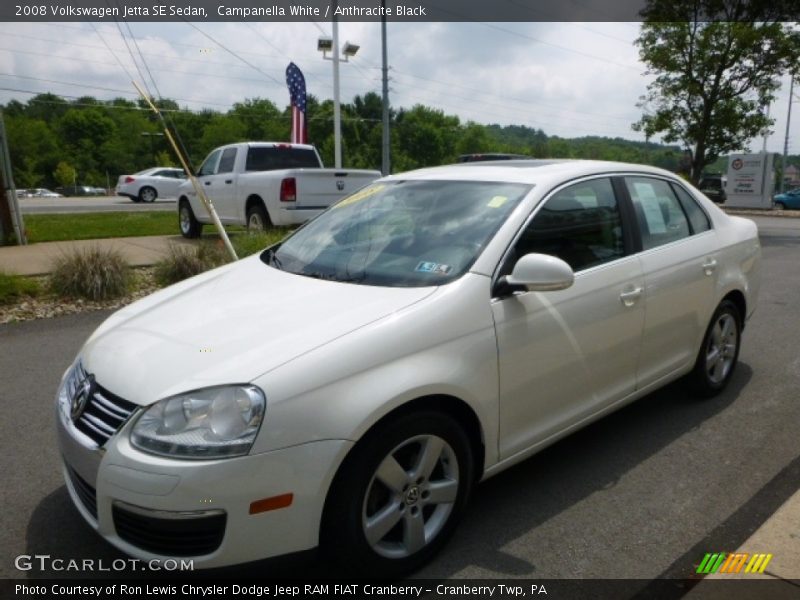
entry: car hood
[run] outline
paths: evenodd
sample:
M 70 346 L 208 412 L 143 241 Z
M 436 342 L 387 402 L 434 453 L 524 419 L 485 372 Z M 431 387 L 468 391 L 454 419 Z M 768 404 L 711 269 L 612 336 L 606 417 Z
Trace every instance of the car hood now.
M 84 366 L 106 390 L 137 404 L 146 405 L 174 394 L 203 387 L 228 383 L 246 383 L 275 368 L 353 331 L 392 314 L 432 294 L 436 288 L 388 288 L 327 281 L 290 274 L 267 266 L 256 256 L 196 277 L 161 291 L 115 313 L 89 339 L 80 354 Z

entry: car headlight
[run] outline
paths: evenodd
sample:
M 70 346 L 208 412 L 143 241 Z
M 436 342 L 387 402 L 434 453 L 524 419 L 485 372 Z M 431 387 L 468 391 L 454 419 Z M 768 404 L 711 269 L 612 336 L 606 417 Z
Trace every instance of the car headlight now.
M 70 407 L 71 401 L 74 396 L 79 383 L 86 375 L 84 370 L 79 360 L 76 360 L 65 373 L 58 389 L 56 398 L 57 404 L 64 414 L 69 416 L 70 412 Z
M 207 388 L 185 393 L 159 401 L 145 410 L 138 419 L 133 427 L 130 438 L 133 445 L 143 451 L 170 457 L 194 459 L 220 458 L 245 455 L 249 452 L 263 419 L 266 403 L 265 396 L 259 388 L 251 385 L 235 385 Z

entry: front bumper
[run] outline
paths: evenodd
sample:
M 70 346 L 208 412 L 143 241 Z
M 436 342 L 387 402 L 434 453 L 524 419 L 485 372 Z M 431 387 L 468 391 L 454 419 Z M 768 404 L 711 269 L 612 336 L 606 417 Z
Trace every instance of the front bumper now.
M 132 419 L 100 449 L 74 427 L 68 415 L 59 408 L 56 417 L 60 449 L 64 460 L 64 475 L 69 493 L 79 512 L 100 535 L 125 553 L 144 560 L 181 557 L 193 559 L 195 568 L 217 567 L 251 561 L 313 548 L 318 544 L 320 523 L 326 494 L 336 470 L 353 443 L 342 440 L 320 441 L 250 456 L 212 461 L 174 460 L 142 453 L 130 445 L 128 434 Z M 292 503 L 288 507 L 250 515 L 250 505 L 257 500 L 293 493 Z

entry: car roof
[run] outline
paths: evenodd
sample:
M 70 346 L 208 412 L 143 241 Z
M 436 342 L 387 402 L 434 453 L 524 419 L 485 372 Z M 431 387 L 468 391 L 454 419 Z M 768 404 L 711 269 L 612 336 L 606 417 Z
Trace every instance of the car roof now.
M 534 184 L 543 184 L 557 182 L 592 175 L 622 173 L 640 173 L 675 178 L 675 174 L 663 169 L 647 165 L 605 161 L 564 159 L 527 159 L 525 160 L 511 160 L 461 163 L 437 167 L 426 168 L 390 176 L 385 180 L 446 180 L 450 179 L 461 180 L 514 182 Z

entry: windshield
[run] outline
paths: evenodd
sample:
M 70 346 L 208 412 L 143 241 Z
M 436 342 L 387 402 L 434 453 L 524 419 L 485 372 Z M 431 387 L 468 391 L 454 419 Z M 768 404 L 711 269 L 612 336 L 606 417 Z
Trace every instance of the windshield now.
M 262 260 L 275 268 L 310 277 L 381 286 L 414 287 L 440 285 L 457 279 L 469 269 L 496 231 L 532 186 L 525 184 L 453 181 L 390 181 L 371 185 L 339 202 L 283 242 L 262 254 Z

